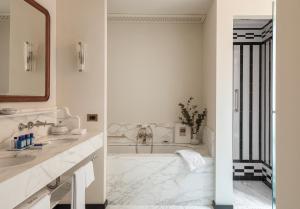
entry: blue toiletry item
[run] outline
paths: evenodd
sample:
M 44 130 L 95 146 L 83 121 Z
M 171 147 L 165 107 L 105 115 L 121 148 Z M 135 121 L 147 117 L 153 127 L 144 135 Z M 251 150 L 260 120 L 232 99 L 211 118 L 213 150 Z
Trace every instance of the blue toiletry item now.
M 23 140 L 22 136 L 19 136 L 16 144 L 16 149 L 22 149 L 23 148 L 22 146 L 23 142 L 22 144 L 22 138 Z
M 30 141 L 30 145 L 34 144 L 33 143 L 33 139 L 34 137 L 33 133 L 30 133 L 29 137 Z
M 22 147 L 20 148 L 25 148 L 27 146 L 27 142 L 26 137 L 24 134 L 22 137 L 21 144 L 22 142 Z
M 26 146 L 30 146 L 30 136 L 31 135 L 27 134 L 25 135 L 26 145 Z

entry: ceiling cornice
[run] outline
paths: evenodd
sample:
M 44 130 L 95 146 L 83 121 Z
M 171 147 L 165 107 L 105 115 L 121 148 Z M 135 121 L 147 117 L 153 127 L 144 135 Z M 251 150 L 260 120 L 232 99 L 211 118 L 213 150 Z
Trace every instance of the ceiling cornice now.
M 206 16 L 207 15 L 139 15 L 141 14 L 136 15 L 128 14 L 108 14 L 108 21 L 123 22 L 143 22 L 148 23 L 146 22 L 153 23 L 188 23 L 201 24 L 205 22 Z

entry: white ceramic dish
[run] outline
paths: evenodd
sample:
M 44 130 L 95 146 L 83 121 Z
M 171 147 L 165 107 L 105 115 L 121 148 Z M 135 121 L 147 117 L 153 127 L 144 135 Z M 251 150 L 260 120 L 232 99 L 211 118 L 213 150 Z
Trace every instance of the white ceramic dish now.
M 51 127 L 50 132 L 52 135 L 63 135 L 69 132 L 69 129 L 67 127 L 58 125 L 59 126 L 55 126 Z
M 0 109 L 0 114 L 5 115 L 13 115 L 19 112 L 18 111 L 18 110 L 14 108 L 2 108 L 4 109 Z

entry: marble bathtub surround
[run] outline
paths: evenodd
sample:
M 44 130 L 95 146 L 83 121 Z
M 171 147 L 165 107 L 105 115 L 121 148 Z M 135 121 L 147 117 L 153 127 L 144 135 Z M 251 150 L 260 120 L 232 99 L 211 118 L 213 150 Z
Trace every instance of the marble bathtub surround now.
M 150 125 L 153 131 L 153 133 L 154 139 L 153 137 L 154 142 L 161 142 L 161 143 L 166 141 L 171 142 L 173 142 L 174 136 L 174 128 L 175 124 L 171 123 L 157 123 L 141 124 L 135 123 L 137 124 L 121 123 L 113 123 L 109 125 L 108 130 L 108 136 L 111 137 L 125 137 L 130 140 L 135 142 L 136 140 L 137 134 L 139 129 L 138 126 L 141 125 L 145 126 Z
M 202 206 L 211 205 L 214 195 L 214 163 L 212 158 L 205 158 L 206 164 L 198 173 L 191 173 L 184 161 L 177 154 L 117 154 L 117 155 L 108 155 L 108 180 L 107 197 L 110 205 L 120 205 L 124 206 L 129 205 L 136 205 L 143 206 L 147 205 L 156 206 L 166 205 L 181 206 Z
M 111 137 L 119 138 L 124 137 L 130 140 L 135 142 L 139 128 L 138 125 L 146 126 L 150 125 L 153 131 L 153 137 L 154 142 L 159 143 L 169 142 L 171 143 L 176 141 L 174 141 L 175 135 L 175 129 L 176 123 L 157 123 L 141 124 L 135 123 L 137 124 L 127 123 L 113 123 L 108 126 L 108 136 Z M 199 133 L 198 137 L 202 137 L 203 136 L 205 131 L 205 127 L 201 127 L 201 131 Z
M 15 207 L 22 202 L 44 188 L 48 184 L 78 164 L 93 153 L 100 149 L 103 145 L 103 134 L 97 133 L 88 133 L 83 136 L 77 136 L 67 135 L 58 137 L 52 136 L 46 136 L 39 139 L 39 142 L 46 142 L 50 143 L 41 150 L 28 150 L 16 153 L 10 152 L 4 150 L 0 150 L 0 159 L 14 155 L 34 156 L 34 158 L 26 163 L 10 167 L 0 168 L 0 193 L 1 199 L 0 204 L 0 208 L 11 209 Z
M 168 144 L 154 144 L 153 147 L 153 154 L 172 154 L 176 153 L 177 150 L 182 150 L 189 149 L 194 150 L 200 153 L 201 153 L 202 156 L 207 157 L 211 157 L 209 153 L 208 147 L 205 145 L 198 145 L 182 144 L 178 144 L 170 143 Z M 136 145 L 132 143 L 128 142 L 128 140 L 123 138 L 119 139 L 110 139 L 108 145 L 108 153 L 112 155 L 113 153 L 114 155 L 121 154 L 136 154 Z M 139 150 L 139 154 L 150 154 L 151 148 L 151 146 L 145 146 L 139 145 L 138 150 Z

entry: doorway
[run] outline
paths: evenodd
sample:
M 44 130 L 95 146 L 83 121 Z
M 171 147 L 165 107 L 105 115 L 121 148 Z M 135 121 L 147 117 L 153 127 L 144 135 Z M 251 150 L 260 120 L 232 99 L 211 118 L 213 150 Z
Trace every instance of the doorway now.
M 273 19 L 234 19 L 234 33 L 233 31 L 234 91 L 233 133 L 233 162 L 234 196 L 235 194 L 234 205 L 238 208 L 244 208 L 271 209 L 272 205 L 273 151 L 273 127 L 272 123 L 273 97 Z

